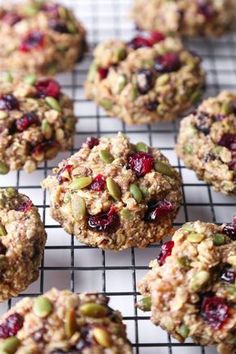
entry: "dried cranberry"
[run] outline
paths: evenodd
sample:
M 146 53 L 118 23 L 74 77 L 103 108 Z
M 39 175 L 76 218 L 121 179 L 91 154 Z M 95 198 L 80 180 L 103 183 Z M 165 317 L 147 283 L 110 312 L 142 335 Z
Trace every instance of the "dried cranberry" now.
M 153 88 L 154 84 L 154 76 L 152 70 L 146 69 L 140 69 L 136 74 L 137 86 L 138 90 L 141 94 L 145 94 Z
M 22 20 L 22 17 L 20 16 L 16 13 L 9 11 L 7 12 L 6 12 L 2 18 L 2 21 L 9 25 L 10 26 L 14 26 L 14 25 Z
M 0 239 L 0 255 L 5 255 L 7 250 L 7 249 L 3 244 Z
M 154 67 L 156 71 L 162 73 L 166 73 L 173 72 L 179 70 L 181 66 L 181 62 L 179 57 L 178 54 L 170 52 L 168 52 L 156 58 L 155 62 Z
M 96 215 L 90 215 L 88 219 L 88 225 L 90 229 L 99 232 L 104 232 L 111 233 L 116 231 L 119 226 L 120 222 L 120 219 L 118 214 L 115 208 L 111 207 L 108 212 L 103 212 Z
M 159 201 L 150 201 L 148 204 L 148 208 L 145 215 L 144 220 L 150 222 L 158 221 L 160 219 L 171 213 L 174 209 L 172 203 L 164 199 L 165 200 Z
M 98 174 L 93 180 L 90 186 L 90 190 L 91 189 L 95 191 L 99 191 L 99 192 L 104 190 L 106 186 L 106 182 L 104 177 L 102 176 L 104 175 Z
M 227 224 L 223 229 L 224 234 L 226 234 L 228 236 L 234 241 L 236 240 L 236 228 L 234 224 Z
M 90 328 L 87 324 L 87 326 L 82 327 L 81 332 L 81 336 L 78 342 L 75 347 L 78 351 L 78 354 L 80 354 L 85 348 L 89 348 L 91 346 L 90 333 Z
M 229 308 L 227 304 L 224 299 L 216 296 L 212 296 L 210 297 L 206 297 L 203 301 L 201 309 L 201 314 L 205 321 L 206 320 L 211 327 L 216 330 L 221 328 L 227 319 L 229 315 Z
M 18 211 L 23 212 L 27 212 L 32 209 L 33 204 L 32 202 L 28 197 L 24 196 L 24 198 L 22 202 L 17 206 L 15 210 Z
M 164 243 L 161 247 L 160 253 L 157 259 L 158 261 L 158 263 L 161 267 L 165 262 L 166 258 L 170 256 L 172 252 L 173 246 L 174 248 L 174 243 L 173 241 L 169 241 L 169 242 Z
M 88 137 L 86 141 L 86 143 L 89 148 L 90 149 L 91 149 L 95 146 L 99 145 L 99 139 L 95 137 Z
M 153 45 L 162 41 L 165 39 L 165 35 L 163 33 L 156 31 L 157 32 L 152 32 L 149 37 L 149 41 L 151 45 Z
M 19 103 L 15 96 L 10 94 L 5 95 L 1 96 L 0 101 L 0 110 L 15 110 L 19 109 Z
M 134 38 L 129 42 L 127 44 L 129 47 L 135 50 L 141 48 L 146 47 L 150 47 L 153 45 L 150 42 L 150 40 L 146 38 L 141 36 L 138 36 Z
M 16 127 L 18 131 L 22 132 L 28 129 L 28 127 L 29 127 L 34 124 L 38 124 L 39 122 L 38 118 L 36 114 L 32 112 L 28 112 L 30 113 L 25 113 L 21 118 L 16 121 Z
M 15 313 L 11 315 L 4 321 L 4 323 L 0 325 L 0 338 L 3 339 L 7 338 L 11 336 L 15 336 L 22 327 L 23 325 L 24 320 L 22 316 L 20 314 L 16 313 Z
M 154 165 L 154 158 L 150 154 L 143 152 L 137 152 L 139 153 L 135 153 L 129 156 L 128 163 L 128 167 L 135 171 L 136 175 L 139 177 L 141 177 L 148 173 L 153 169 Z
M 151 112 L 155 112 L 156 111 L 158 106 L 158 102 L 154 101 L 150 102 L 149 102 L 145 104 L 145 108 L 149 111 Z
M 221 146 L 223 146 L 231 150 L 233 150 L 235 149 L 236 141 L 236 134 L 228 133 L 224 133 L 221 138 L 219 142 L 217 143 Z
M 39 81 L 38 81 L 36 85 L 35 86 L 37 90 L 37 93 L 40 98 L 43 98 L 48 96 L 56 98 L 59 98 L 61 88 L 58 82 L 52 79 L 43 79 Z
M 66 181 L 68 181 L 69 177 L 72 171 L 74 167 L 73 165 L 69 165 L 69 164 L 65 166 L 58 172 L 57 177 L 59 184 L 61 184 Z M 68 176 L 68 177 L 64 176 L 63 177 L 63 173 L 64 173 L 67 172 Z
M 204 134 L 204 135 L 208 135 L 210 131 L 211 124 L 211 120 L 207 114 L 205 113 L 200 112 L 196 117 L 196 123 L 195 125 L 197 129 L 198 130 Z
M 38 31 L 33 31 L 29 33 L 23 38 L 19 48 L 20 51 L 24 52 L 28 52 L 35 49 L 40 49 L 44 44 L 44 35 L 42 32 Z
M 206 3 L 206 0 L 198 0 L 198 13 L 202 15 L 207 19 L 209 20 L 213 18 L 214 17 L 216 13 L 212 5 L 213 4 Z
M 225 269 L 222 274 L 221 277 L 222 280 L 228 283 L 233 284 L 234 284 L 236 277 L 236 272 L 233 270 L 229 269 Z
M 51 19 L 50 21 L 49 19 L 48 25 L 50 29 L 59 33 L 69 33 L 68 27 L 67 27 L 66 23 L 61 20 L 55 19 Z
M 108 74 L 109 69 L 105 68 L 99 68 L 98 71 L 101 81 L 102 80 L 106 78 Z

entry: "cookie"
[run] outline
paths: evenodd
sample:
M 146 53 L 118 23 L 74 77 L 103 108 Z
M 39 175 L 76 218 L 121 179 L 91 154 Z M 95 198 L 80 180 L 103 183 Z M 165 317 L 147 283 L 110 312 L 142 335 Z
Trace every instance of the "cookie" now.
M 51 159 L 55 157 L 59 151 L 69 150 L 72 146 L 76 120 L 73 111 L 73 105 L 72 100 L 62 93 L 59 83 L 53 79 L 46 77 L 38 78 L 34 75 L 16 77 L 8 76 L 8 80 L 2 80 L 0 83 L 0 174 L 5 174 L 12 170 L 17 170 L 22 168 L 27 172 L 31 172 L 35 170 L 38 164 L 45 160 Z
M 236 4 L 234 0 L 222 0 L 218 1 L 212 0 L 176 0 L 172 1 L 166 0 L 151 0 L 147 1 L 143 0 L 135 0 L 132 12 L 132 16 L 138 27 L 145 30 L 152 31 L 160 30 L 165 33 L 173 33 L 186 36 L 208 36 L 215 37 L 220 36 L 232 29 L 235 22 L 235 16 Z
M 103 354 L 107 353 L 112 354 L 132 354 L 132 349 L 131 344 L 128 340 L 126 334 L 126 327 L 123 323 L 121 313 L 108 306 L 109 298 L 103 295 L 88 293 L 75 294 L 67 290 L 58 291 L 57 289 L 52 289 L 42 296 L 34 298 L 25 298 L 19 302 L 4 315 L 0 321 L 0 352 L 15 354 L 94 354 Z
M 61 162 L 53 175 L 44 180 L 42 185 L 50 192 L 51 216 L 60 223 L 67 232 L 76 236 L 80 242 L 103 249 L 120 250 L 130 247 L 144 247 L 151 243 L 157 242 L 172 231 L 172 223 L 180 206 L 181 200 L 181 179 L 177 171 L 171 167 L 168 161 L 161 152 L 142 143 L 131 144 L 127 137 L 120 133 L 113 138 L 103 137 L 99 139 L 93 137 L 88 139 L 83 145 L 80 150 L 68 159 Z
M 46 234 L 37 209 L 28 197 L 19 193 L 13 188 L 0 189 L 0 302 L 17 295 L 24 290 L 33 282 L 38 278 L 39 273 L 38 269 L 40 265 L 46 240 Z
M 205 76 L 200 64 L 201 61 L 199 57 L 186 50 L 178 38 L 166 37 L 161 33 L 155 32 L 146 37 L 142 36 L 136 37 L 129 42 L 114 40 L 99 44 L 94 53 L 94 59 L 89 72 L 85 88 L 87 98 L 92 99 L 106 111 L 109 116 L 117 116 L 126 123 L 132 125 L 174 120 L 181 114 L 190 108 L 200 99 L 202 92 L 205 79 Z
M 187 167 L 193 169 L 196 173 L 199 179 L 203 180 L 212 185 L 215 190 L 229 195 L 236 193 L 236 93 L 223 91 L 216 97 L 207 99 L 201 104 L 197 110 L 182 120 L 177 145 L 177 154 L 184 162 Z
M 139 287 L 140 292 L 145 296 L 138 305 L 144 310 L 151 310 L 151 319 L 154 324 L 159 325 L 180 342 L 184 342 L 190 336 L 194 342 L 203 345 L 216 345 L 220 354 L 233 354 L 236 349 L 235 335 L 236 319 L 236 220 L 231 224 L 217 225 L 198 221 L 184 224 L 174 235 L 172 240 L 163 245 L 158 258 L 150 263 L 151 269 L 142 281 Z
M 85 31 L 80 22 L 76 19 L 71 11 L 63 6 L 50 1 L 46 1 L 28 0 L 28 1 L 5 6 L 0 8 L 0 45 L 1 49 L 0 58 L 0 70 L 11 70 L 36 72 L 45 75 L 53 75 L 58 72 L 72 70 L 77 62 L 81 57 L 86 48 L 85 43 Z

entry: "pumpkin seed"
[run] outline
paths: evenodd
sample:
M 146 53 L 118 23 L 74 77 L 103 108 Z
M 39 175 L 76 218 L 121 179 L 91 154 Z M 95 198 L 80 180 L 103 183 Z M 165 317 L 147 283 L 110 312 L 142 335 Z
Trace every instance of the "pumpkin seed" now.
M 102 107 L 106 110 L 111 110 L 113 106 L 113 103 L 110 99 L 104 98 L 99 102 Z
M 170 78 L 169 74 L 164 74 L 160 76 L 159 77 L 157 80 L 156 85 L 160 86 L 164 86 L 169 80 Z
M 8 117 L 8 113 L 4 111 L 0 111 L 0 120 L 4 120 L 5 119 Z
M 133 215 L 127 208 L 123 208 L 125 209 L 122 209 L 121 213 L 121 217 L 126 220 L 131 220 L 133 219 Z
M 1 161 L 0 162 L 0 174 L 4 175 L 8 173 L 10 169 L 9 170 L 9 166 L 5 163 Z
M 57 145 L 55 145 L 49 148 L 48 149 L 45 153 L 45 159 L 53 159 L 57 154 L 59 150 L 59 146 Z
M 227 262 L 233 266 L 234 267 L 236 267 L 236 256 L 229 256 L 227 260 Z
M 187 338 L 189 335 L 190 331 L 189 327 L 183 324 L 183 325 L 180 326 L 177 330 L 177 331 L 183 338 Z
M 126 51 L 125 48 L 117 48 L 116 51 L 116 57 L 118 61 L 120 61 L 124 59 L 125 59 L 126 55 Z
M 174 176 L 174 172 L 171 167 L 170 168 L 167 164 L 160 161 L 156 161 L 155 164 L 155 170 L 160 173 L 166 175 L 170 177 L 173 177 Z
M 96 318 L 101 318 L 106 316 L 108 312 L 108 308 L 103 305 L 95 303 L 86 303 L 80 306 L 80 313 L 84 316 Z
M 52 311 L 52 305 L 48 298 L 47 298 L 43 296 L 40 296 L 35 299 L 33 307 L 33 311 L 35 315 L 41 318 L 44 318 L 48 316 Z
M 43 120 L 41 126 L 42 132 L 46 139 L 50 139 L 52 136 L 53 131 L 51 126 L 48 122 L 47 120 Z
M 143 297 L 138 303 L 138 307 L 143 311 L 146 312 L 151 310 L 151 297 L 149 296 L 145 296 L 147 297 Z
M 89 82 L 93 82 L 94 79 L 98 69 L 97 65 L 93 63 L 90 67 L 88 74 L 88 77 L 87 78 Z
M 68 21 L 70 22 L 67 22 L 67 27 L 70 33 L 77 33 L 78 31 L 77 27 L 76 27 L 75 23 L 71 22 L 73 21 Z
M 8 235 L 7 234 L 7 232 L 4 226 L 5 225 L 0 224 L 0 237 Z
M 27 16 L 32 16 L 36 15 L 39 11 L 39 7 L 34 5 L 29 5 L 24 7 L 24 11 Z
M 49 107 L 59 112 L 61 112 L 61 107 L 58 101 L 59 100 L 57 100 L 53 97 L 48 96 L 48 97 L 45 98 L 45 100 Z
M 69 188 L 72 189 L 77 190 L 85 188 L 89 186 L 92 182 L 92 177 L 88 176 L 84 176 L 82 177 L 78 177 L 73 179 L 71 183 L 69 184 Z
M 192 233 L 187 236 L 187 240 L 192 243 L 199 243 L 204 239 L 204 235 L 202 234 L 196 233 Z
M 225 235 L 223 234 L 218 233 L 218 234 L 213 235 L 213 243 L 215 246 L 219 246 L 225 244 Z
M 188 269 L 190 268 L 190 259 L 188 257 L 184 256 L 183 257 L 177 258 L 177 261 L 180 266 L 185 268 Z
M 0 351 L 1 353 L 6 352 L 8 354 L 14 354 L 17 350 L 21 343 L 19 339 L 17 337 L 13 336 L 4 340 L 0 345 Z
M 138 142 L 135 146 L 137 152 L 144 152 L 148 153 L 149 152 L 149 148 L 146 144 L 142 142 Z
M 5 191 L 6 196 L 10 198 L 14 197 L 15 196 L 17 192 L 15 188 L 11 187 L 8 187 Z
M 119 76 L 117 80 L 117 93 L 119 93 L 123 90 L 127 83 L 127 77 L 124 75 L 119 75 Z
M 95 328 L 93 331 L 93 335 L 95 339 L 98 344 L 105 348 L 107 348 L 111 347 L 112 343 L 111 337 L 107 331 L 101 328 Z
M 11 83 L 13 82 L 13 77 L 11 73 L 10 72 L 6 72 L 8 73 L 5 73 L 3 80 L 6 82 Z
M 101 150 L 99 151 L 99 155 L 102 161 L 107 164 L 112 163 L 114 159 L 113 155 L 106 149 Z
M 75 220 L 79 220 L 85 217 L 87 211 L 86 210 L 86 204 L 83 198 L 75 194 L 72 199 L 71 205 L 72 209 L 72 213 L 75 219 Z
M 26 76 L 24 80 L 25 83 L 31 86 L 32 86 L 36 83 L 37 79 L 37 76 L 34 74 L 30 74 Z
M 190 100 L 193 104 L 197 104 L 200 100 L 202 96 L 202 91 L 200 90 L 195 91 L 192 95 L 191 94 Z
M 143 198 L 142 193 L 138 186 L 135 184 L 131 184 L 130 187 L 130 192 L 131 194 L 138 203 L 140 203 L 142 199 Z
M 74 309 L 69 309 L 66 311 L 65 320 L 65 332 L 67 337 L 71 338 L 76 331 L 77 330 L 76 313 Z
M 195 274 L 192 278 L 190 282 L 190 287 L 193 291 L 197 291 L 201 289 L 206 284 L 210 277 L 210 276 L 209 272 L 205 271 L 199 271 L 199 272 Z
M 222 105 L 221 109 L 221 113 L 227 115 L 231 113 L 232 113 L 232 105 L 228 102 L 224 102 Z
M 193 230 L 193 225 L 191 223 L 187 223 L 183 225 L 182 228 L 184 231 L 188 231 L 192 232 L 194 229 Z
M 117 201 L 120 200 L 121 196 L 121 190 L 118 184 L 110 177 L 106 179 L 106 183 L 109 194 Z
M 148 196 L 149 195 L 148 188 L 144 187 L 145 186 L 141 186 L 139 187 L 144 197 Z

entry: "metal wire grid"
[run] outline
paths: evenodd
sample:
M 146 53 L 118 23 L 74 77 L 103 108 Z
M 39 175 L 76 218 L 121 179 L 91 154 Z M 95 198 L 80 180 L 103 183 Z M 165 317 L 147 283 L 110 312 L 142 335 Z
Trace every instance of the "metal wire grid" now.
M 230 221 L 234 213 L 236 202 L 236 198 L 224 197 L 216 193 L 208 186 L 197 180 L 194 173 L 186 169 L 176 156 L 174 150 L 178 128 L 178 122 L 162 124 L 147 125 L 139 127 L 128 127 L 117 119 L 109 118 L 104 111 L 83 97 L 83 84 L 92 55 L 91 50 L 72 73 L 60 75 L 58 78 L 63 88 L 74 100 L 76 114 L 79 118 L 74 147 L 70 152 L 62 154 L 52 161 L 46 162 L 32 175 L 27 175 L 22 171 L 12 173 L 6 177 L 0 177 L 0 186 L 15 186 L 22 192 L 30 196 L 39 209 L 48 235 L 48 239 L 38 281 L 31 285 L 24 293 L 0 306 L 0 312 L 4 312 L 22 297 L 26 296 L 36 296 L 55 286 L 60 289 L 67 288 L 77 292 L 82 291 L 96 291 L 105 293 L 111 297 L 111 305 L 121 310 L 136 354 L 188 354 L 212 354 L 216 353 L 215 348 L 203 348 L 188 342 L 184 345 L 177 342 L 160 329 L 152 325 L 148 316 L 139 311 L 135 306 L 139 295 L 137 291 L 137 283 L 147 271 L 149 261 L 157 256 L 159 245 L 153 245 L 144 250 L 133 249 L 118 253 L 106 252 L 80 244 L 75 238 L 67 235 L 49 216 L 49 203 L 47 194 L 41 190 L 40 183 L 51 171 L 61 159 L 67 157 L 78 149 L 87 136 L 96 135 L 112 135 L 119 131 L 125 132 L 132 140 L 136 142 L 141 140 L 160 149 L 180 172 L 183 178 L 183 205 L 175 224 L 177 227 L 186 221 L 199 219 L 221 223 Z M 133 35 L 134 27 L 127 15 L 132 0 L 62 0 L 62 2 L 72 7 L 85 24 L 88 30 L 89 41 L 92 47 L 101 40 L 114 37 L 128 39 Z M 206 96 L 217 94 L 222 89 L 236 89 L 236 37 L 232 35 L 216 41 L 196 39 L 187 43 L 188 47 L 198 53 L 203 59 L 203 63 L 208 75 L 208 82 Z

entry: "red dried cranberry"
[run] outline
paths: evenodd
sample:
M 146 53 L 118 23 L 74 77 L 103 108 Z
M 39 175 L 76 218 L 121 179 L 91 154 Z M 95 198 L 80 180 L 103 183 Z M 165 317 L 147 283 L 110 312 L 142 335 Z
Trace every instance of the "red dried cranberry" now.
M 22 316 L 20 314 L 16 313 L 15 313 L 11 315 L 4 321 L 4 323 L 0 325 L 0 338 L 3 339 L 7 338 L 11 336 L 15 336 L 22 327 L 23 325 L 24 320 Z
M 232 284 L 236 283 L 235 282 L 236 277 L 236 273 L 235 271 L 230 269 L 225 269 L 227 270 L 224 270 L 221 276 L 221 279 L 226 282 Z
M 39 49 L 44 45 L 44 35 L 42 32 L 38 31 L 33 31 L 29 33 L 23 38 L 21 43 L 19 47 L 19 50 L 23 52 L 28 52 L 32 50 Z
M 153 169 L 154 165 L 154 158 L 150 154 L 143 152 L 137 152 L 139 153 L 135 153 L 129 156 L 128 163 L 128 167 L 135 171 L 135 172 L 138 177 L 142 177 Z
M 58 172 L 57 177 L 59 184 L 61 184 L 66 181 L 68 181 L 68 178 L 64 176 L 61 175 L 66 171 L 70 177 L 70 175 L 74 167 L 73 165 L 69 165 L 69 164 L 65 166 Z
M 157 32 L 152 32 L 149 37 L 149 41 L 151 45 L 153 45 L 162 41 L 165 39 L 165 35 L 163 33 L 156 31 Z
M 93 180 L 91 186 L 90 184 L 90 189 L 94 190 L 95 191 L 99 191 L 99 192 L 104 190 L 106 186 L 106 182 L 104 177 L 102 176 L 104 175 L 98 174 Z
M 102 80 L 106 78 L 108 74 L 109 69 L 105 68 L 99 68 L 98 71 L 101 81 Z
M 181 62 L 179 57 L 178 54 L 170 52 L 168 52 L 156 58 L 155 62 L 154 67 L 156 71 L 162 73 L 166 73 L 173 72 L 179 70 L 181 66 Z
M 167 257 L 169 257 L 171 255 L 173 247 L 174 247 L 174 243 L 173 241 L 169 241 L 169 242 L 164 243 L 161 247 L 160 253 L 157 259 L 158 261 L 158 263 L 161 267 L 165 262 Z
M 16 13 L 9 11 L 7 12 L 6 12 L 2 18 L 2 21 L 9 25 L 10 26 L 14 26 L 14 25 L 22 20 L 22 17 L 20 16 Z
M 67 27 L 66 23 L 61 20 L 54 19 L 50 19 L 52 20 L 49 20 L 48 25 L 50 29 L 59 33 L 69 33 L 68 27 Z
M 91 149 L 95 146 L 99 145 L 99 139 L 95 137 L 88 137 L 86 141 L 87 146 L 88 144 L 89 149 Z
M 5 255 L 7 250 L 7 249 L 3 244 L 0 239 L 0 255 Z
M 33 204 L 32 202 L 28 197 L 24 196 L 24 199 L 20 204 L 15 210 L 18 211 L 23 212 L 27 212 L 32 209 Z
M 36 85 L 35 86 L 37 90 L 37 93 L 40 98 L 43 98 L 48 96 L 56 98 L 59 98 L 61 88 L 58 82 L 52 79 L 43 79 L 39 81 L 38 81 Z
M 216 13 L 212 5 L 213 4 L 206 3 L 206 0 L 198 0 L 198 13 L 202 15 L 207 19 L 210 20 L 214 17 Z
M 38 118 L 36 114 L 32 112 L 28 112 L 30 113 L 25 113 L 22 118 L 21 118 L 16 121 L 16 127 L 18 131 L 22 132 L 28 129 L 28 127 L 29 127 L 34 124 L 38 124 L 39 122 Z
M 0 110 L 15 110 L 19 109 L 19 103 L 15 96 L 11 94 L 9 94 L 1 96 L 0 101 Z
M 213 329 L 217 330 L 221 328 L 229 316 L 229 308 L 227 304 L 224 299 L 216 296 L 212 296 L 210 297 L 206 297 L 203 301 L 201 309 L 201 314 L 202 316 L 208 323 Z
M 227 148 L 232 151 L 235 151 L 236 149 L 236 134 L 228 133 L 224 133 L 218 143 L 221 146 L 223 146 Z
M 141 36 L 138 36 L 134 38 L 129 42 L 127 44 L 129 47 L 136 50 L 137 49 L 145 47 L 151 47 L 152 45 L 149 40 L 149 39 L 146 38 Z
M 160 219 L 171 213 L 174 209 L 172 203 L 164 199 L 164 200 L 156 202 L 157 201 L 150 201 L 148 204 L 148 208 L 145 215 L 144 220 L 150 222 L 158 221 Z
M 146 69 L 140 69 L 136 74 L 137 86 L 138 90 L 141 94 L 145 94 L 153 88 L 154 84 L 154 76 L 152 70 Z
M 236 226 L 233 224 L 227 224 L 223 229 L 224 234 L 226 234 L 228 236 L 234 241 L 236 240 Z
M 108 212 L 103 212 L 96 215 L 90 215 L 88 219 L 88 225 L 90 229 L 99 232 L 104 232 L 111 233 L 116 231 L 119 226 L 120 223 L 120 219 L 115 207 L 112 206 L 109 210 Z
M 149 111 L 151 112 L 155 112 L 156 111 L 158 106 L 158 102 L 154 101 L 150 102 L 149 102 L 145 104 L 145 108 Z

